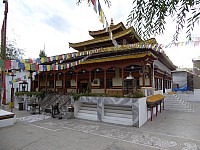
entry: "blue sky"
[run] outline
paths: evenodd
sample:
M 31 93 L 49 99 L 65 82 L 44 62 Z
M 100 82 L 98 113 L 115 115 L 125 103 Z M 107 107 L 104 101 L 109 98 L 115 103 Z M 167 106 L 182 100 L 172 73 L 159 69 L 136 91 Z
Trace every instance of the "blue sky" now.
M 88 34 L 88 30 L 98 30 L 103 28 L 103 27 L 99 20 L 98 15 L 94 11 L 92 7 L 88 7 L 88 4 L 85 2 L 79 6 L 76 4 L 76 0 L 39 0 L 9 0 L 9 8 L 7 25 L 7 36 L 9 40 L 15 39 L 18 47 L 24 49 L 25 49 L 25 58 L 37 58 L 39 55 L 39 51 L 44 48 L 45 43 L 45 51 L 47 56 L 51 56 L 68 53 L 74 51 L 72 48 L 69 48 L 68 42 L 80 42 L 91 38 Z M 180 67 L 192 67 L 192 59 L 200 56 L 200 46 L 196 47 L 192 46 L 182 46 L 176 47 L 174 46 L 170 48 L 164 49 L 165 52 L 173 62 L 176 65 Z M 132 6 L 132 0 L 117 1 L 111 0 L 112 4 L 111 9 L 104 5 L 104 1 L 100 0 L 103 10 L 108 21 L 110 23 L 111 18 L 113 18 L 115 24 L 122 22 L 126 25 L 126 20 L 128 16 Z M 156 36 L 158 43 L 163 44 L 167 44 L 171 42 L 173 34 L 175 30 L 175 25 L 170 17 L 167 21 L 166 30 L 164 35 Z M 0 20 L 4 21 L 3 20 L 4 9 L 4 5 L 5 4 L 1 3 L 0 8 Z M 192 35 L 200 37 L 200 32 L 196 28 Z M 180 37 L 180 41 L 186 41 L 184 32 Z

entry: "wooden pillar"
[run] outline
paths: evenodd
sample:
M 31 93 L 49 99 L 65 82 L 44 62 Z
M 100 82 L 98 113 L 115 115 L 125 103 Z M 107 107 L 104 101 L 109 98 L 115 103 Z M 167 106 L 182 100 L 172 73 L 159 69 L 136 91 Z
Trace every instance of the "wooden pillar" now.
M 124 67 L 122 67 L 122 95 L 124 95 Z
M 56 73 L 54 73 L 54 94 L 56 94 Z
M 78 93 L 78 72 L 76 72 L 76 93 Z
M 161 114 L 162 106 L 162 100 L 160 100 L 160 112 Z
M 163 111 L 164 109 L 164 99 L 162 99 L 163 105 Z
M 47 94 L 47 77 L 48 79 L 47 75 L 49 74 L 46 74 L 45 83 L 45 90 Z
M 143 87 L 145 87 L 145 66 L 143 66 Z
M 152 122 L 153 114 L 153 106 L 150 107 L 151 115 L 151 120 Z
M 89 92 L 91 92 L 91 70 L 89 70 Z
M 32 72 L 30 70 L 30 91 L 32 92 L 33 87 L 32 86 Z M 11 100 L 12 100 L 12 99 L 11 98 Z
M 156 115 L 157 117 L 158 109 L 158 105 L 156 101 Z
M 38 90 L 40 93 L 40 74 L 38 74 Z
M 152 79 L 153 75 L 152 66 L 151 68 L 152 64 L 150 67 L 150 74 L 149 72 L 150 78 L 149 76 L 150 80 L 150 86 L 153 87 L 153 82 L 152 84 L 153 78 Z
M 106 79 L 107 81 L 106 74 L 106 69 L 104 69 L 104 95 L 108 94 L 107 93 L 106 90 L 107 92 L 106 85 Z
M 66 92 L 66 72 L 64 72 L 63 75 L 63 94 L 67 93 Z

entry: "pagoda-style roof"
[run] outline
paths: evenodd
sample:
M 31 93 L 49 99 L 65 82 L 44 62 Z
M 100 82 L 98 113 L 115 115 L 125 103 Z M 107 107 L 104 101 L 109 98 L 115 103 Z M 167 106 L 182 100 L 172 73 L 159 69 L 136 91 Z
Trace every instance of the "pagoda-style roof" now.
M 94 38 L 103 37 L 108 36 L 109 33 L 105 31 L 107 30 L 104 28 L 104 29 L 96 31 L 89 31 L 89 35 L 93 37 Z M 126 30 L 126 29 L 123 23 L 121 22 L 116 25 L 112 25 L 109 27 L 107 28 L 112 31 L 113 35 L 114 34 L 118 32 L 122 32 L 120 31 Z
M 69 43 L 69 46 L 79 51 L 84 51 L 90 49 L 102 48 L 107 47 L 113 46 L 113 44 L 108 32 L 107 31 L 108 35 L 104 37 L 100 37 L 85 41 L 77 43 Z M 143 40 L 138 36 L 133 27 L 129 27 L 129 28 L 119 32 L 115 33 L 113 33 L 113 39 L 117 40 L 115 41 L 119 41 L 125 39 L 126 39 L 128 44 L 130 44 L 138 42 L 142 42 Z
M 103 58 L 88 60 L 85 61 L 80 63 L 80 65 L 86 64 L 99 63 L 113 61 L 124 60 L 131 59 L 142 58 L 147 57 L 151 57 L 156 58 L 156 56 L 149 52 L 147 52 L 140 54 L 128 55 L 124 55 L 113 57 Z

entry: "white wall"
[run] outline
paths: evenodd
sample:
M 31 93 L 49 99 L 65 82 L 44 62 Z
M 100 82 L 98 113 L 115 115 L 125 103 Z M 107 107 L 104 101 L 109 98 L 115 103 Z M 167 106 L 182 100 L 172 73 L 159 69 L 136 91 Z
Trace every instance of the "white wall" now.
M 146 97 L 142 98 L 141 98 L 138 100 L 139 104 L 139 127 L 143 125 L 148 119 L 147 118 L 147 110 Z
M 7 74 L 5 80 L 6 84 L 6 103 L 10 102 L 11 100 L 11 90 L 12 84 L 9 84 L 9 81 L 13 81 L 12 80 L 12 77 L 8 75 Z M 23 72 L 18 72 L 17 71 L 16 76 L 13 77 L 13 79 L 21 78 L 19 79 L 23 80 L 27 80 L 26 81 L 28 84 L 28 91 L 30 91 L 30 85 L 31 87 L 30 79 L 25 79 L 22 77 L 30 73 L 28 72 L 30 71 L 21 71 Z M 16 88 L 19 88 L 19 83 L 23 82 L 21 81 L 13 83 L 14 93 L 16 92 Z
M 169 69 L 163 64 L 159 61 L 157 60 L 156 59 L 153 63 L 154 67 L 155 65 L 158 66 L 161 70 L 165 71 L 169 74 L 171 74 L 171 70 Z
M 174 72 L 172 73 L 173 79 L 173 83 L 179 84 L 179 87 L 182 87 L 187 85 L 187 72 L 181 71 L 179 72 Z

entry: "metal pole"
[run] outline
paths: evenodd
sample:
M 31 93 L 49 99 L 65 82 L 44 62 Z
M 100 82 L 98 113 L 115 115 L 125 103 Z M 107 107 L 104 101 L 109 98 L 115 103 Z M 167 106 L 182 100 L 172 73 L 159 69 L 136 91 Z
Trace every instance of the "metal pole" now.
M 8 2 L 7 0 L 3 0 L 3 3 L 5 3 L 4 18 L 4 22 L 3 33 L 4 33 L 2 38 L 4 39 L 3 44 L 2 55 L 2 60 L 3 58 L 4 62 L 5 63 L 6 56 L 6 36 L 7 20 L 8 6 Z M 2 76 L 3 80 L 2 81 L 3 97 L 2 96 L 3 104 L 7 103 L 6 102 L 6 91 L 5 76 L 5 69 L 3 66 L 2 72 Z M 4 64 L 4 66 L 6 65 Z
M 14 93 L 13 82 L 12 82 L 11 93 L 11 112 L 13 112 L 14 100 Z M 11 75 L 12 77 L 12 81 L 13 81 L 14 76 L 17 76 L 13 74 Z

